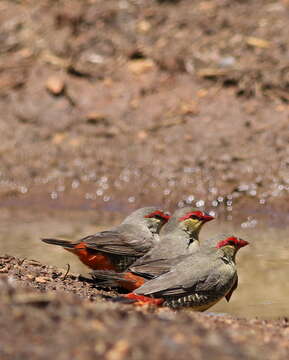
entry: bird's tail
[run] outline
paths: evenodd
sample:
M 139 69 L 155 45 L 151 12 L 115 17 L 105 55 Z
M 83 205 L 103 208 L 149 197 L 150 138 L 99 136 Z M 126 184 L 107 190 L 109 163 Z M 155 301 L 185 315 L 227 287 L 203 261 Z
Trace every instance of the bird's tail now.
M 74 248 L 74 244 L 69 241 L 66 240 L 54 239 L 49 238 L 45 238 L 40 240 L 48 244 L 51 244 L 61 246 L 65 248 L 71 249 Z
M 121 288 L 126 290 L 133 291 L 145 283 L 146 279 L 140 276 L 134 274 L 129 271 L 121 273 L 117 273 L 112 271 L 98 271 L 91 273 L 92 277 L 97 284 L 102 287 Z
M 126 278 L 124 273 L 117 273 L 113 271 L 100 270 L 96 270 L 92 272 L 91 273 L 92 279 L 99 285 L 105 287 L 119 287 L 121 282 L 122 282 L 128 283 L 132 281 Z

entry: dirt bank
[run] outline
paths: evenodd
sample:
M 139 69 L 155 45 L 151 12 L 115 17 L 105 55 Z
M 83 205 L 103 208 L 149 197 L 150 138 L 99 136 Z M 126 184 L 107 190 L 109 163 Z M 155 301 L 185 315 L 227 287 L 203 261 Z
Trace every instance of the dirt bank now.
M 222 359 L 284 359 L 288 357 L 289 345 L 289 324 L 287 319 L 268 321 L 239 319 L 220 314 L 192 313 L 183 311 L 175 312 L 168 309 L 141 309 L 109 302 L 102 298 L 102 294 L 113 295 L 98 290 L 90 283 L 84 282 L 76 276 L 69 275 L 65 276 L 65 271 L 43 265 L 35 261 L 19 259 L 3 255 L 0 259 L 1 276 L 0 281 L 1 322 L 0 331 L 0 352 L 2 360 L 29 359 L 94 359 L 98 357 L 110 360 L 127 359 L 157 359 L 161 358 L 172 359 L 178 358 L 183 359 L 217 358 Z
M 134 207 L 153 201 L 172 207 L 180 201 L 195 202 L 199 205 L 227 211 L 230 215 L 244 207 L 259 209 L 265 205 L 288 209 L 288 201 L 284 200 L 288 194 L 288 144 L 289 138 L 287 21 L 288 1 L 244 1 L 162 1 L 150 0 L 145 2 L 119 1 L 39 1 L 12 2 L 4 0 L 1 4 L 0 20 L 2 45 L 0 56 L 0 129 L 1 133 L 0 198 L 2 204 L 18 206 L 21 201 L 31 203 L 64 202 L 67 207 L 100 207 L 127 212 Z

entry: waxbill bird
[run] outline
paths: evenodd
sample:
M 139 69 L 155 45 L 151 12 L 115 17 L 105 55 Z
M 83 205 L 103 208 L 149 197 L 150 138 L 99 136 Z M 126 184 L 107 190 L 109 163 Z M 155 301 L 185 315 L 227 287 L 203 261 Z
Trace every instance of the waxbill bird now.
M 137 260 L 134 264 L 129 267 L 125 273 L 117 274 L 112 271 L 96 271 L 92 273 L 92 276 L 99 286 L 108 287 L 121 287 L 127 290 L 131 291 L 142 285 L 146 280 L 162 274 L 170 270 L 171 267 L 179 262 L 181 257 L 195 251 L 199 248 L 199 232 L 203 225 L 214 218 L 206 213 L 191 207 L 184 207 L 184 208 L 176 210 L 169 220 L 164 226 L 160 235 L 161 241 L 153 247 L 151 251 Z
M 141 273 L 146 264 L 157 259 L 169 259 L 174 257 L 188 254 L 195 251 L 199 246 L 199 234 L 204 224 L 214 219 L 214 217 L 198 209 L 189 206 L 177 209 L 162 229 L 161 241 L 158 243 L 145 255 L 137 260 L 130 269 Z
M 62 246 L 65 250 L 69 251 L 78 256 L 81 262 L 93 270 L 112 270 L 116 272 L 120 272 L 125 270 L 130 265 L 138 258 L 144 255 L 154 246 L 159 242 L 159 233 L 161 228 L 168 220 L 170 216 L 162 210 L 156 207 L 145 207 L 135 211 L 123 220 L 121 224 L 109 230 L 100 232 L 83 238 L 75 242 L 55 239 L 42 239 L 43 242 L 50 244 Z
M 126 298 L 141 304 L 148 303 L 167 306 L 176 309 L 184 307 L 189 307 L 193 310 L 198 311 L 204 311 L 211 307 L 228 294 L 236 286 L 237 276 L 237 272 L 235 260 L 236 254 L 240 248 L 248 245 L 248 242 L 234 236 L 230 236 L 219 241 L 215 247 L 204 247 L 198 251 L 189 255 L 175 266 L 168 272 L 154 279 L 148 281 L 132 293 L 122 296 Z

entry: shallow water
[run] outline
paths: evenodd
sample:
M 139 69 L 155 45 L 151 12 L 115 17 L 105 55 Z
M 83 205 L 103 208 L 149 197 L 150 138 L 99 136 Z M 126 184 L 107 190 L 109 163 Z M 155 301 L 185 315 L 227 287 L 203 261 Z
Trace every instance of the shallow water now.
M 229 222 L 215 221 L 206 225 L 201 234 L 202 239 L 218 233 L 225 232 L 231 232 L 242 237 L 250 242 L 250 246 L 240 250 L 237 258 L 239 278 L 239 286 L 232 297 L 230 303 L 223 300 L 209 310 L 212 312 L 227 313 L 245 317 L 277 318 L 289 315 L 289 306 L 288 302 L 289 292 L 289 283 L 288 279 L 289 273 L 289 228 L 268 227 L 265 223 L 260 222 L 252 224 L 245 228 L 238 224 L 233 225 Z M 20 220 L 16 220 L 9 216 L 4 220 L 0 230 L 0 254 L 6 253 L 17 256 L 36 259 L 43 263 L 65 268 L 69 262 L 71 266 L 71 272 L 87 274 L 87 269 L 79 263 L 73 255 L 56 246 L 50 246 L 38 240 L 42 237 L 63 237 L 69 239 L 76 239 L 102 229 L 94 222 L 94 213 L 90 211 L 76 211 L 71 214 L 56 214 L 49 214 L 34 217 L 30 216 Z

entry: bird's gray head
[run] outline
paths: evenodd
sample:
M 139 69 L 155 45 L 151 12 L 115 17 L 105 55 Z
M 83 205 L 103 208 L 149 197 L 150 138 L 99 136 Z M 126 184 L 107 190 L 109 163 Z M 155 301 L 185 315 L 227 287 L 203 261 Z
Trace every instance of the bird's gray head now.
M 170 219 L 170 216 L 168 212 L 166 212 L 158 207 L 145 207 L 139 209 L 135 211 L 126 218 L 123 222 L 124 223 L 128 223 L 141 224 L 147 226 L 152 233 L 154 234 L 158 234 L 163 225 Z
M 180 231 L 178 230 L 184 231 L 190 235 L 195 235 L 198 240 L 198 234 L 202 227 L 205 223 L 214 219 L 214 217 L 209 215 L 205 212 L 195 208 L 187 206 L 180 209 L 176 210 L 164 228 L 163 231 L 167 233 L 175 231 Z
M 230 237 L 226 237 L 216 243 L 216 248 L 221 249 L 224 254 L 226 257 L 235 259 L 235 256 L 239 249 L 249 244 L 250 243 L 246 241 L 233 235 L 228 236 Z

